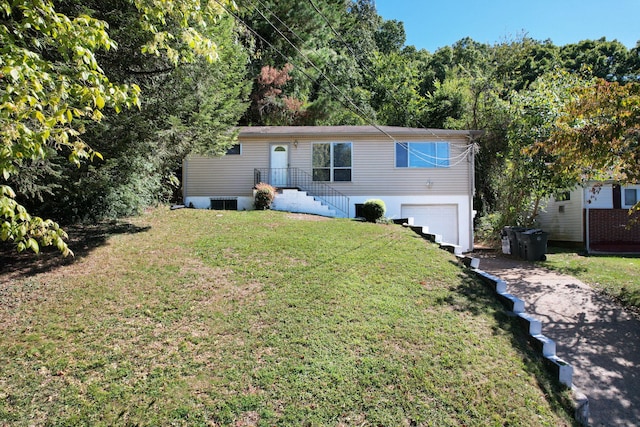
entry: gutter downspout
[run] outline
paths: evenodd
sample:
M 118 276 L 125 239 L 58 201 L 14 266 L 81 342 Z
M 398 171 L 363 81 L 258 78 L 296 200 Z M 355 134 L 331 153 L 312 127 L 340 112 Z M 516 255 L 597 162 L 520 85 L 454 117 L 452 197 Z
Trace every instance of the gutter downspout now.
M 591 199 L 587 200 L 586 193 L 587 189 L 583 187 L 582 192 L 582 201 L 585 208 L 586 215 L 585 222 L 585 248 L 588 255 L 590 252 L 590 212 L 589 207 Z
M 187 178 L 186 180 L 187 174 L 187 169 L 188 161 L 186 157 L 183 159 L 182 176 L 182 183 L 183 203 L 186 207 L 187 189 Z
M 590 223 L 589 221 L 590 213 L 588 205 L 586 208 L 586 230 L 585 235 L 586 233 L 585 240 L 587 254 L 590 254 Z
M 474 235 L 474 217 L 475 219 L 473 201 L 475 194 L 475 149 L 476 151 L 474 135 L 470 133 L 470 142 L 471 146 L 469 166 L 470 173 L 469 206 L 469 214 L 470 212 L 469 224 L 470 248 L 472 252 L 474 249 L 475 236 Z

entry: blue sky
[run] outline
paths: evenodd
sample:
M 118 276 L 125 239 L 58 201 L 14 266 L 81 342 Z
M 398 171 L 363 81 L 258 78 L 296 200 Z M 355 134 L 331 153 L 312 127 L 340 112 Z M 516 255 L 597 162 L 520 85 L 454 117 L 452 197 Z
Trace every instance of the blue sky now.
M 640 38 L 640 0 L 618 0 L 614 2 L 605 0 L 534 0 L 525 2 L 518 0 L 492 0 L 488 1 L 470 0 L 376 0 L 376 7 L 379 15 L 388 20 L 395 19 L 404 22 L 407 39 L 406 43 L 433 52 L 440 47 L 451 45 L 467 35 L 476 41 L 491 44 L 515 39 L 524 34 L 536 40 L 551 39 L 554 44 L 563 45 L 577 42 L 585 39 L 598 39 L 605 36 L 609 40 L 617 39 L 629 48 L 634 47 Z

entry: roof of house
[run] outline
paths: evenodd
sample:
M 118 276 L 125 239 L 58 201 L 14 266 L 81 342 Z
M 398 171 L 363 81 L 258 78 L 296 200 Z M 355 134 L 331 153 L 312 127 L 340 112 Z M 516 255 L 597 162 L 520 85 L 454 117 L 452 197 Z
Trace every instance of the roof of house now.
M 450 136 L 463 136 L 473 139 L 483 134 L 483 131 L 473 130 L 456 130 L 434 129 L 367 125 L 369 126 L 246 126 L 237 128 L 240 136 L 263 136 L 270 135 L 275 136 L 300 137 L 332 134 L 330 135 L 375 136 L 384 136 L 393 139 L 399 137 L 415 137 L 440 138 Z

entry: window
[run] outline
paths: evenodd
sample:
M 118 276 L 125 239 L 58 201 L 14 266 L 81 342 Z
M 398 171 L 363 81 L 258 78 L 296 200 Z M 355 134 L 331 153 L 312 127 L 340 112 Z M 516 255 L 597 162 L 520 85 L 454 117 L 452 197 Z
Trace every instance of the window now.
M 226 155 L 240 155 L 241 153 L 241 144 L 235 144 L 229 148 L 226 152 Z
M 313 181 L 325 181 L 346 182 L 351 181 L 352 165 L 352 144 L 349 142 L 343 143 L 319 143 L 313 144 L 312 155 Z
M 210 209 L 215 210 L 237 210 L 238 208 L 237 198 L 210 198 Z
M 557 202 L 568 201 L 570 201 L 571 200 L 570 195 L 572 193 L 568 192 L 560 192 L 562 193 L 557 193 L 554 197 Z
M 400 142 L 396 144 L 396 167 L 409 168 L 444 168 L 450 166 L 449 155 L 449 142 Z
M 638 201 L 638 190 L 634 188 L 627 188 L 625 189 L 624 190 L 624 206 L 627 207 L 631 207 L 637 203 Z

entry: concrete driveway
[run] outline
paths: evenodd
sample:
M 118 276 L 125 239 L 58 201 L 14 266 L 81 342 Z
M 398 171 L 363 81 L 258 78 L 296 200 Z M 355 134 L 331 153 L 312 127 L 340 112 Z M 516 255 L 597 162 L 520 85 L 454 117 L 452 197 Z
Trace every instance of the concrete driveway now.
M 472 255 L 480 260 L 479 269 L 501 278 L 508 283 L 507 291 L 525 301 L 525 311 L 542 321 L 542 333 L 556 342 L 557 355 L 574 367 L 573 384 L 589 398 L 590 426 L 640 426 L 640 320 L 611 300 L 593 291 L 590 287 L 573 277 L 549 271 L 530 262 L 513 259 L 489 252 L 480 252 Z

